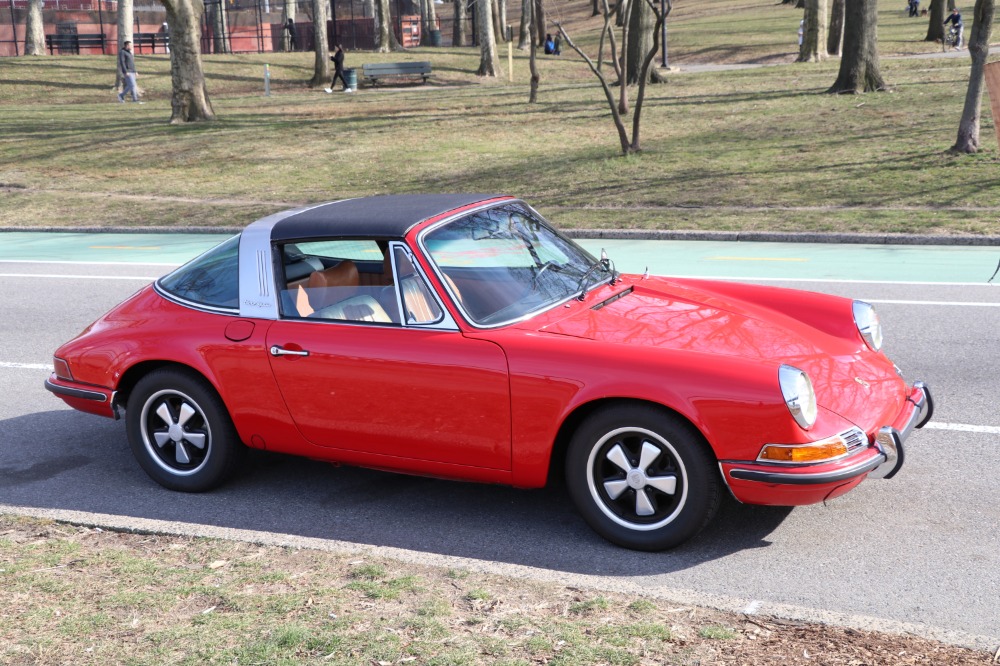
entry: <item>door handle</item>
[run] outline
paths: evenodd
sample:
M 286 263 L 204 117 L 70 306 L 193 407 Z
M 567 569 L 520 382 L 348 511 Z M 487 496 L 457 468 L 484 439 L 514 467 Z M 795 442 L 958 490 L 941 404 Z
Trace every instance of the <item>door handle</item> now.
M 270 354 L 275 357 L 288 355 L 295 356 L 309 356 L 309 351 L 305 350 L 289 350 L 277 345 L 272 345 L 270 348 Z

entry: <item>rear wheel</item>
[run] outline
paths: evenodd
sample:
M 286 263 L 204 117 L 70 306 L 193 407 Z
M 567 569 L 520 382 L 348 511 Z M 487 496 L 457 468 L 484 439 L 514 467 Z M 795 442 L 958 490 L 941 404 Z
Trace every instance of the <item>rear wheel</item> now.
M 194 373 L 172 369 L 160 369 L 140 379 L 129 396 L 126 413 L 129 443 L 135 457 L 145 472 L 159 484 L 169 489 L 190 492 L 206 491 L 221 485 L 236 468 L 244 448 L 222 401 L 210 385 Z
M 634 404 L 604 408 L 585 419 L 574 433 L 567 452 L 566 475 L 570 494 L 587 523 L 609 541 L 628 548 L 653 551 L 674 547 L 696 535 L 714 516 L 721 498 L 721 487 L 714 457 L 701 436 L 686 422 L 653 406 Z

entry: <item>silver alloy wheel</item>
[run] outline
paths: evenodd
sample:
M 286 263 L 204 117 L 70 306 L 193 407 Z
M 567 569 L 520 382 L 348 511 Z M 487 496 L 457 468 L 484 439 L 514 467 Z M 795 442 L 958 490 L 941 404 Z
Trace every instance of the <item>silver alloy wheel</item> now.
M 659 529 L 672 522 L 685 506 L 689 486 L 686 468 L 679 454 L 669 441 L 652 431 L 637 427 L 624 427 L 607 433 L 592 446 L 587 463 L 587 482 L 590 493 L 597 507 L 614 522 L 630 530 L 649 531 Z
M 187 476 L 197 473 L 205 464 L 209 457 L 211 442 L 211 432 L 207 418 L 198 404 L 185 394 L 172 389 L 158 391 L 151 395 L 143 406 L 140 421 L 142 440 L 153 461 L 171 475 Z

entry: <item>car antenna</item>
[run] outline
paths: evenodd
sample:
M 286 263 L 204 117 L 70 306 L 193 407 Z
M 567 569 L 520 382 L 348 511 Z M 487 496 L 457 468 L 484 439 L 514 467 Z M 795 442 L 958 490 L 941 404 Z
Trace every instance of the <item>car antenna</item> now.
M 990 284 L 1000 271 L 1000 262 L 998 262 L 998 264 L 997 268 L 994 273 L 991 277 L 987 282 L 987 284 Z

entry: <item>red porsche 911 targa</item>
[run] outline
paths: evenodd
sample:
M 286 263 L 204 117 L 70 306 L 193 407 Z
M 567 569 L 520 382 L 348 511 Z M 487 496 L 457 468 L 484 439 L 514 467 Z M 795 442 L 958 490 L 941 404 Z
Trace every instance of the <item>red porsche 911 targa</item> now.
M 592 256 L 547 224 L 531 207 L 514 198 L 490 195 L 399 195 L 338 201 L 274 214 L 139 291 L 57 350 L 47 388 L 75 409 L 117 419 L 124 412 L 130 444 L 138 463 L 156 482 L 171 489 L 198 493 L 221 485 L 234 470 L 247 447 L 391 471 L 526 487 L 541 487 L 555 473 L 563 474 L 575 506 L 594 530 L 617 545 L 646 550 L 668 549 L 692 537 L 710 521 L 725 490 L 744 503 L 792 506 L 819 502 L 843 495 L 867 477 L 890 478 L 903 464 L 903 442 L 932 417 L 931 394 L 923 382 L 908 383 L 883 352 L 880 322 L 870 304 L 828 295 L 729 282 L 618 274 L 610 261 Z

